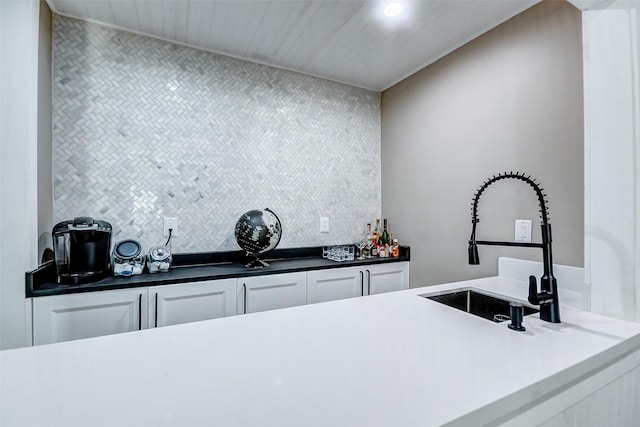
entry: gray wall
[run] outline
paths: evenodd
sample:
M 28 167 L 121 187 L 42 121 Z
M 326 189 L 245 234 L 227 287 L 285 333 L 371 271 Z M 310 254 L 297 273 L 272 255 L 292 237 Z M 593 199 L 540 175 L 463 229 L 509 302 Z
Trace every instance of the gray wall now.
M 381 99 L 382 129 L 382 216 L 390 218 L 393 232 L 412 247 L 411 280 L 413 287 L 497 274 L 497 256 L 511 256 L 541 261 L 541 250 L 479 246 L 481 265 L 467 266 L 467 244 L 471 230 L 470 204 L 475 191 L 486 178 L 503 171 L 523 171 L 540 180 L 548 196 L 555 263 L 583 266 L 583 117 L 581 13 L 567 2 L 542 2 L 384 92 Z M 518 181 L 500 181 L 487 189 L 480 201 L 477 238 L 481 240 L 514 240 L 514 219 L 532 219 L 534 226 L 533 241 L 540 241 L 538 209 L 534 193 L 527 185 Z
M 162 242 L 162 217 L 177 217 L 179 234 L 173 242 L 174 252 L 239 250 L 233 235 L 236 220 L 246 210 L 269 207 L 277 213 L 283 225 L 282 247 L 309 246 L 353 241 L 366 223 L 380 214 L 380 94 L 304 75 L 247 62 L 62 17 L 54 17 L 53 123 L 54 222 L 84 215 L 111 221 L 115 232 L 114 241 L 135 237 L 148 246 Z M 330 217 L 330 234 L 319 234 L 319 216 Z

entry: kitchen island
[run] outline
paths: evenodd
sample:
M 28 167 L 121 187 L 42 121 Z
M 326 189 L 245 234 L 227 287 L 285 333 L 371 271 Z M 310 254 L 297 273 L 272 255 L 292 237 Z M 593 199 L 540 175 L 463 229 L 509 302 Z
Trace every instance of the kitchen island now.
M 508 322 L 494 323 L 422 297 L 450 289 L 473 288 L 522 300 L 528 291 L 526 282 L 502 277 L 493 277 L 200 322 L 0 352 L 1 388 L 0 426 L 10 426 L 419 426 L 539 425 L 560 415 L 607 385 L 628 375 L 632 390 L 640 374 L 640 325 L 604 317 L 568 306 L 561 301 L 562 324 L 542 322 L 535 314 L 524 318 L 525 333 L 508 329 Z M 619 397 L 638 403 L 637 391 Z M 631 407 L 628 417 L 638 417 L 638 410 Z

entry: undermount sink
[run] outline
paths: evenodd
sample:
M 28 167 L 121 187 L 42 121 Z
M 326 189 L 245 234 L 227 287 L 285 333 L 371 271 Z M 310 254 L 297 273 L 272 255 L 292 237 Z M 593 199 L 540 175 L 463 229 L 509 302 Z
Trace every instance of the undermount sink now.
M 481 293 L 473 290 L 468 289 L 466 290 L 458 290 L 444 294 L 432 295 L 421 295 L 421 296 L 468 313 L 496 322 L 502 322 L 510 319 L 510 301 Z M 540 312 L 536 309 L 525 305 L 523 307 L 525 316 Z

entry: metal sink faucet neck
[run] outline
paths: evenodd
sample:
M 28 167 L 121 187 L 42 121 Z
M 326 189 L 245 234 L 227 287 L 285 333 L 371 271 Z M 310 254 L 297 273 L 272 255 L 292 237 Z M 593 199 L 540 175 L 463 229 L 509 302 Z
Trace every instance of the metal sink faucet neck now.
M 528 301 L 534 305 L 540 305 L 540 319 L 554 323 L 560 323 L 557 283 L 556 279 L 553 275 L 552 244 L 551 224 L 549 223 L 545 195 L 539 184 L 529 176 L 518 172 L 504 172 L 485 181 L 475 193 L 472 205 L 472 231 L 468 248 L 469 264 L 475 265 L 479 264 L 478 245 L 533 247 L 541 248 L 543 253 L 543 275 L 540 280 L 541 291 L 538 293 L 536 279 L 533 275 L 529 277 L 529 290 Z M 479 221 L 477 213 L 478 203 L 481 195 L 489 186 L 496 182 L 505 179 L 514 179 L 522 181 L 531 186 L 535 192 L 538 199 L 540 211 L 542 243 L 509 242 L 499 241 L 480 241 L 475 239 L 476 226 Z

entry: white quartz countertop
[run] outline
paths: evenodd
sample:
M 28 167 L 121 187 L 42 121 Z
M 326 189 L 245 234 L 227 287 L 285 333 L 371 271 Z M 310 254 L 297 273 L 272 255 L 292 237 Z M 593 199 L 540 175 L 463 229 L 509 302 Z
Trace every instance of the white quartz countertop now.
M 476 288 L 524 299 L 527 293 L 527 283 L 501 277 L 494 277 L 390 293 L 136 332 L 0 352 L 0 426 L 48 426 L 394 426 L 479 425 L 512 415 L 520 408 L 640 348 L 640 325 L 599 316 L 563 305 L 561 325 L 542 322 L 536 315 L 525 317 L 526 333 L 509 330 L 506 322 L 497 324 L 418 296 L 447 289 Z

